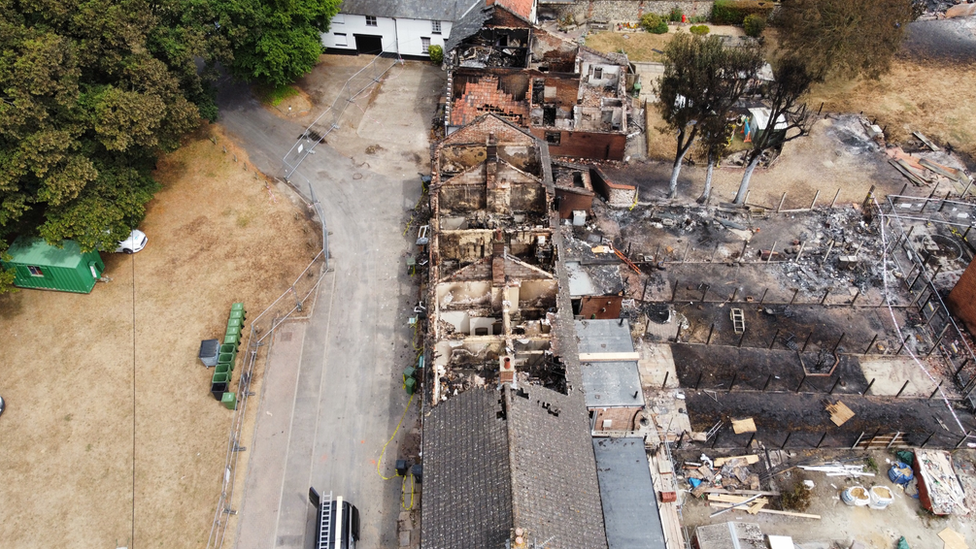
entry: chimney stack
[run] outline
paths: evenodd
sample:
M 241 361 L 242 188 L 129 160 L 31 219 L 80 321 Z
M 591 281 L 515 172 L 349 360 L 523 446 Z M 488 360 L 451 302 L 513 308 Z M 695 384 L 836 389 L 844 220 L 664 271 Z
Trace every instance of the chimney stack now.
M 495 136 L 494 132 L 489 132 L 486 145 L 486 160 L 490 162 L 494 162 L 497 158 L 497 140 Z
M 499 369 L 499 383 L 513 383 L 515 378 L 515 370 L 513 360 L 508 356 L 504 356 L 499 359 L 500 364 Z

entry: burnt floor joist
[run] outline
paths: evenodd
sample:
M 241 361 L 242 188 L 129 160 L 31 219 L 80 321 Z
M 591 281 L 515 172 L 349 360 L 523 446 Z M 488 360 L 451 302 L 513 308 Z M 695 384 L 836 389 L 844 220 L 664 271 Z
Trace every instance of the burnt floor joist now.
M 801 353 L 788 350 L 773 350 L 714 345 L 708 346 L 702 345 L 672 344 L 671 349 L 680 385 L 693 390 L 736 391 L 796 392 L 825 394 L 831 391 L 836 395 L 859 394 L 866 391 L 869 382 L 863 374 L 856 356 L 841 354 L 810 352 Z M 816 372 L 815 367 L 821 358 L 825 358 L 831 367 L 828 372 Z
M 853 446 L 858 440 L 879 435 L 901 433 L 907 445 L 952 448 L 958 444 L 962 435 L 954 418 L 941 399 L 915 399 L 850 395 L 800 394 L 791 393 L 722 392 L 687 391 L 686 397 L 692 429 L 707 432 L 721 421 L 724 426 L 706 441 L 706 445 L 719 448 L 745 447 L 751 440 L 760 441 L 768 448 L 840 448 Z M 824 406 L 839 400 L 854 412 L 854 416 L 839 427 L 833 423 Z M 729 424 L 730 419 L 753 418 L 757 429 L 755 433 L 735 434 Z M 974 415 L 962 410 L 954 410 L 964 425 L 972 425 Z

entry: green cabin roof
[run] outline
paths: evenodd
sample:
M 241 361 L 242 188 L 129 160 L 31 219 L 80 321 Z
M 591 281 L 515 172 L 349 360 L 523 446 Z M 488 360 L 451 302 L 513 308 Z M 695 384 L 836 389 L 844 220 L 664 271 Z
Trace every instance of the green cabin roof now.
M 18 238 L 10 247 L 7 252 L 11 257 L 11 263 L 41 266 L 61 267 L 74 268 L 84 261 L 85 256 L 76 242 L 68 240 L 63 241 L 63 248 L 58 248 L 47 243 L 41 238 Z

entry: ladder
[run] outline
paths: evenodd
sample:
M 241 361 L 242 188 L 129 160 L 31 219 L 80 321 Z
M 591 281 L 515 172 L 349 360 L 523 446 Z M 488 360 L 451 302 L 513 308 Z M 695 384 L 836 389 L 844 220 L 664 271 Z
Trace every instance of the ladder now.
M 329 549 L 332 541 L 331 536 L 331 525 L 333 516 L 332 503 L 332 491 L 324 497 L 321 503 L 321 510 L 319 514 L 319 534 L 317 542 L 316 549 Z
M 730 318 L 733 324 L 735 334 L 739 335 L 743 333 L 745 329 L 745 325 L 743 311 L 741 308 L 732 308 L 730 311 Z

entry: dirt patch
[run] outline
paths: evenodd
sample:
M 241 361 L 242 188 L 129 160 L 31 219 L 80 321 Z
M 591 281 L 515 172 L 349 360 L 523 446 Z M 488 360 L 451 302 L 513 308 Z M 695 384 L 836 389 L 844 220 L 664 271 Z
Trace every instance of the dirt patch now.
M 231 414 L 209 395 L 209 375 L 196 358 L 200 340 L 221 335 L 230 303 L 242 300 L 254 316 L 286 289 L 320 247 L 303 211 L 290 202 L 289 193 L 254 172 L 245 154 L 213 126 L 194 135 L 180 150 L 160 160 L 156 178 L 165 186 L 148 206 L 148 216 L 140 228 L 150 236 L 147 248 L 135 255 L 104 254 L 107 283 L 98 283 L 90 295 L 26 290 L 0 297 L 0 332 L 4 333 L 2 391 L 8 407 L 0 423 L 0 459 L 7 473 L 0 538 L 10 547 L 111 547 L 136 544 L 169 547 L 205 547 L 219 492 Z

